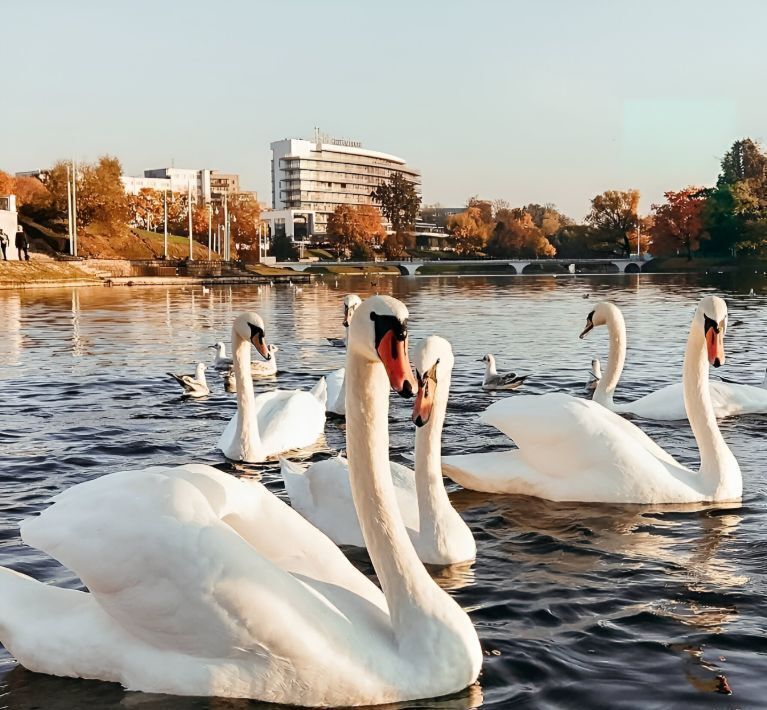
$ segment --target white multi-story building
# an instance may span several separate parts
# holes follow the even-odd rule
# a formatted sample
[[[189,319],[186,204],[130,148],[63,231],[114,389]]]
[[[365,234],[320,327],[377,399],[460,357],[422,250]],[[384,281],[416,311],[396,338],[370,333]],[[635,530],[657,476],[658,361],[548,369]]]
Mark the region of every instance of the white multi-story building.
[[[263,220],[276,222],[272,225],[272,234],[284,228],[287,235],[296,239],[294,224],[303,226],[302,231],[320,235],[325,233],[328,218],[339,205],[374,205],[370,192],[397,172],[414,184],[419,194],[421,180],[419,171],[409,167],[403,159],[389,154],[362,148],[360,142],[332,139],[317,133],[314,141],[299,139],[285,139],[271,143],[272,155],[272,212],[264,213]]]

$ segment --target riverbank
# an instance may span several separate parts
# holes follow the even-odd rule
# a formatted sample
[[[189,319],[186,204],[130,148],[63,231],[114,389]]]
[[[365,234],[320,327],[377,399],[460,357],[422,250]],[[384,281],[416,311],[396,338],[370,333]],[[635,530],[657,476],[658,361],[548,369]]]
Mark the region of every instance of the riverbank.
[[[154,286],[199,284],[206,285],[257,284],[272,282],[307,282],[312,280],[312,275],[259,264],[234,267],[225,273],[205,273],[204,267],[198,273],[179,274],[175,264],[152,268],[143,263],[139,265],[126,260],[104,260],[58,261],[33,256],[30,262],[0,261],[0,289],[42,288],[68,286]]]
[[[642,271],[649,273],[689,273],[735,272],[762,273],[767,272],[767,260],[756,257],[699,257],[689,260],[685,257],[659,257],[646,264]]]

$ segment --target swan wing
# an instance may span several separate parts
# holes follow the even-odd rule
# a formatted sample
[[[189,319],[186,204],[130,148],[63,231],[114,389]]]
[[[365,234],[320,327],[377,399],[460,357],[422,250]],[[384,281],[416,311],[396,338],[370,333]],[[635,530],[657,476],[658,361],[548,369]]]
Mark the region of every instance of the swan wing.
[[[278,390],[260,395],[256,399],[256,409],[259,431],[265,455],[269,456],[295,449],[303,448],[314,444],[324,431],[325,419],[325,407],[312,393],[301,390]]]
[[[345,376],[345,368],[340,368],[326,376],[327,392],[327,399],[326,410],[333,413],[341,415],[345,415],[345,408],[343,400],[338,401],[341,393]]]

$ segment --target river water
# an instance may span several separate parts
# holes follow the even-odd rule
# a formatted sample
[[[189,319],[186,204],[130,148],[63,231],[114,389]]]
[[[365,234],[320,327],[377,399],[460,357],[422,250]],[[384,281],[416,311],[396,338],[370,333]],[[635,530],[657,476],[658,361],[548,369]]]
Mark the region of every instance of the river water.
[[[756,384],[767,365],[766,315],[762,276],[639,276],[324,278],[297,291],[289,286],[214,288],[204,296],[198,288],[114,288],[0,291],[0,563],[58,586],[81,586],[70,571],[19,541],[18,522],[42,509],[52,495],[79,482],[118,470],[195,461],[212,464],[235,474],[259,473],[276,494],[283,494],[274,466],[232,466],[214,449],[217,437],[236,406],[214,371],[208,371],[213,393],[202,401],[184,401],[165,371],[192,372],[195,361],[212,359],[211,343],[228,339],[232,318],[243,310],[257,309],[266,321],[268,339],[280,346],[278,385],[286,388],[311,386],[320,374],[342,366],[344,351],[325,345],[325,336],[341,336],[341,299],[346,292],[391,294],[408,304],[412,340],[434,333],[450,339],[457,357],[442,451],[456,453],[507,448],[506,437],[476,421],[479,413],[499,396],[481,391],[482,355],[494,352],[500,368],[530,374],[524,392],[566,391],[582,397],[592,356],[606,357],[606,332],[600,328],[583,341],[577,338],[594,303],[606,297],[623,307],[630,346],[620,390],[629,400],[679,379],[689,322],[698,298],[710,292],[726,297],[730,310],[725,376]],[[765,461],[767,417],[751,416],[723,421],[720,428],[743,468],[744,496],[742,504],[681,510],[581,504],[558,504],[522,497],[477,494],[449,484],[450,498],[475,533],[479,553],[472,568],[434,572],[472,617],[487,655],[478,687],[453,698],[401,706],[412,708],[600,708],[767,708],[767,465]],[[0,648],[0,708],[164,708],[261,708],[259,703],[127,693],[114,684],[39,676],[20,667]],[[645,431],[686,465],[697,466],[697,447],[687,423],[639,422]],[[391,418],[392,458],[410,464],[413,439],[409,402],[394,397]],[[336,421],[327,422],[327,448],[344,448],[343,432]],[[364,552],[351,553],[356,565],[373,574]],[[261,381],[256,391],[276,385]]]

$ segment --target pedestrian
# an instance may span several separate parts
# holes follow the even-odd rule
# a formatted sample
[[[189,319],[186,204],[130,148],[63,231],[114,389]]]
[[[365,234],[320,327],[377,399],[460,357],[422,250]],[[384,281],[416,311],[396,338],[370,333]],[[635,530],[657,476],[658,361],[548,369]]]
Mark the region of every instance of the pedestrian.
[[[30,261],[29,250],[29,244],[25,234],[21,225],[18,225],[15,240],[15,246],[17,250],[19,262],[23,258],[27,261]],[[22,251],[24,256],[22,257]]]
[[[9,244],[9,240],[8,237],[2,229],[0,229],[0,248],[2,251],[3,260],[7,262],[7,248]]]

